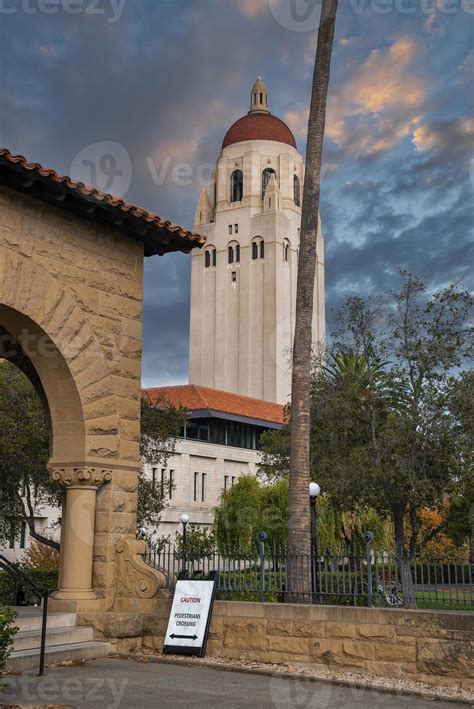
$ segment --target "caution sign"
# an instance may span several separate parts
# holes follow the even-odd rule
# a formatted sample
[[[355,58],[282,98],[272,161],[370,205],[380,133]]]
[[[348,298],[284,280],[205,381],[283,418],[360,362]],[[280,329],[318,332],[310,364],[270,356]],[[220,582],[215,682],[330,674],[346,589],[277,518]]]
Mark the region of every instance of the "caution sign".
[[[180,654],[204,656],[215,594],[217,577],[213,573],[213,578],[206,580],[183,579],[177,582],[163,650],[164,654]]]

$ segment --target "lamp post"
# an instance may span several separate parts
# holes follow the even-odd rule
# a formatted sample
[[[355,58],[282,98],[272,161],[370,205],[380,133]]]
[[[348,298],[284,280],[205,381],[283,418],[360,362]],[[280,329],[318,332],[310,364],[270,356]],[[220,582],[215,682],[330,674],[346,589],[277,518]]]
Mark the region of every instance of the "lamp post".
[[[317,483],[311,482],[309,486],[310,507],[311,513],[311,563],[312,585],[313,594],[312,595],[313,603],[319,603],[321,598],[317,595],[318,579],[318,557],[317,530],[317,499],[321,491],[320,487]]]
[[[182,573],[184,577],[186,574],[186,561],[187,551],[186,546],[187,538],[187,525],[190,519],[188,514],[184,513],[180,515],[180,520],[183,526],[183,531],[182,562]]]

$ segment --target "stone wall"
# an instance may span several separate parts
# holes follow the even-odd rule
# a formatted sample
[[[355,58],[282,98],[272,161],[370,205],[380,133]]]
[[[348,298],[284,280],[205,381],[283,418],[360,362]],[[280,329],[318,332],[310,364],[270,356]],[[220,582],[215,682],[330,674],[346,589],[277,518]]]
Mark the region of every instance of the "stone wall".
[[[387,609],[357,609],[349,607],[217,602],[215,606],[207,649],[207,655],[231,659],[243,659],[274,663],[297,662],[358,672],[379,676],[399,677],[403,676],[435,686],[439,685],[474,690],[474,614],[434,611],[410,611]],[[104,633],[110,636],[119,629],[117,649],[122,652],[153,651],[161,652],[163,645],[171,604],[170,599],[162,599],[156,613],[124,614]]]

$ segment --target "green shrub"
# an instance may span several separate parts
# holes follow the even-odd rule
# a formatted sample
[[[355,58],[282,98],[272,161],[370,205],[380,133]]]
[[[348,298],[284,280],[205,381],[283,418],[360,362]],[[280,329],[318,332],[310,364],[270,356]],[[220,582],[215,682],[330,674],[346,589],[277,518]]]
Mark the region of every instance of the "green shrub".
[[[58,587],[58,570],[50,570],[30,569],[20,568],[21,571],[38,586],[42,588],[54,590]],[[12,605],[15,586],[15,581],[6,572],[0,571],[0,604],[8,605]],[[23,590],[26,605],[32,605],[38,601],[35,595],[27,584],[17,582],[16,587]]]
[[[16,616],[16,612],[0,604],[0,672],[4,669],[8,658],[12,649],[14,637],[18,629],[13,622]]]

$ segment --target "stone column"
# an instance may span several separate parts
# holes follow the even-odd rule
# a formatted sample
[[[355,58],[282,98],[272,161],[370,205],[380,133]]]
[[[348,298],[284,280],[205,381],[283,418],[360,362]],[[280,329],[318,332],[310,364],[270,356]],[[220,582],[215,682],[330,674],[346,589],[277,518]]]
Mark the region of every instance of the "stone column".
[[[112,479],[112,471],[103,469],[86,467],[80,468],[54,468],[51,473],[51,478],[65,488],[66,496],[64,511],[61,527],[60,580],[60,588],[54,597],[59,600],[84,600],[97,598],[92,589],[92,578],[96,499],[98,488]]]

